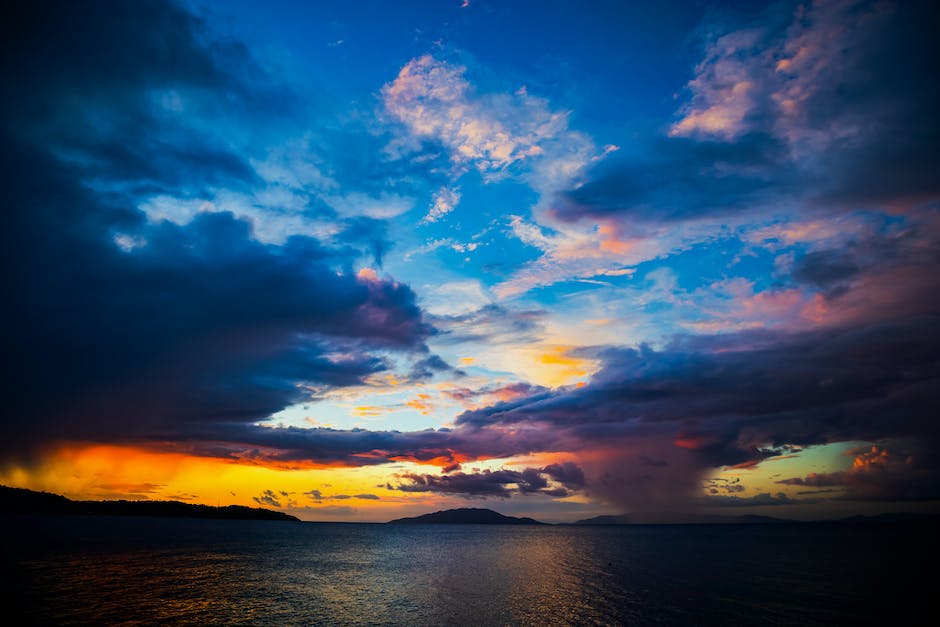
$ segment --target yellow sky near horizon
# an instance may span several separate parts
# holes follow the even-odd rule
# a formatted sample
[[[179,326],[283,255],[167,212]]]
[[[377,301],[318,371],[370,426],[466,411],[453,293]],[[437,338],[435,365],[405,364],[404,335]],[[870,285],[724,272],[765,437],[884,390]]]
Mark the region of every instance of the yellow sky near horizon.
[[[1,484],[55,493],[77,500],[131,499],[174,500],[220,506],[229,505],[261,506],[288,512],[304,520],[376,522],[474,503],[464,497],[428,492],[405,492],[388,488],[387,483],[397,483],[396,473],[439,474],[440,467],[407,462],[355,467],[289,468],[118,445],[74,444],[51,449],[35,466],[11,465],[0,470]],[[845,469],[852,461],[848,454],[858,442],[810,447],[795,454],[770,459],[749,468],[717,468],[705,478],[703,497],[714,482],[739,482],[744,488],[733,495],[742,497],[768,493],[794,497],[799,488],[776,483],[780,477],[804,474],[806,470],[829,472]],[[564,455],[542,454],[509,459],[491,459],[464,464],[464,471],[475,471],[537,467],[564,460]],[[513,509],[523,510],[530,504],[534,513],[547,498],[517,495],[512,498]],[[591,496],[579,495],[554,500],[591,506]],[[597,512],[620,513],[614,504],[595,503]],[[489,499],[490,507],[506,506],[506,499]],[[587,517],[573,513],[558,520]]]

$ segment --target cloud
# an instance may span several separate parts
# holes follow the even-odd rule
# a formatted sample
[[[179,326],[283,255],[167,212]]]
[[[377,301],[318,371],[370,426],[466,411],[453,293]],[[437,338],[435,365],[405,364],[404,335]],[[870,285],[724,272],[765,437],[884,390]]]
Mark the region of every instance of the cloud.
[[[728,216],[748,211],[750,221],[758,217],[753,213],[765,211],[782,198],[792,202],[799,201],[804,190],[799,186],[800,174],[790,162],[785,145],[778,139],[761,133],[751,133],[728,143],[711,140],[696,140],[680,137],[643,139],[644,148],[642,160],[627,156],[602,163],[593,169],[589,180],[582,185],[558,194],[549,215],[565,223],[589,220],[620,218],[629,219],[631,224],[672,223],[701,219],[710,216]]]
[[[475,167],[486,179],[493,180],[512,172],[524,177],[535,190],[542,192],[562,188],[574,182],[597,155],[592,141],[586,135],[568,129],[568,113],[552,111],[545,100],[529,95],[522,89],[513,94],[477,94],[465,76],[467,69],[425,55],[412,60],[403,67],[396,78],[382,89],[383,103],[389,114],[404,125],[415,139],[435,142],[446,148],[458,176],[467,167]],[[455,202],[446,201],[451,208]]]
[[[830,201],[883,203],[937,196],[938,151],[934,140],[940,129],[933,113],[940,101],[940,91],[929,77],[932,72],[929,60],[937,50],[933,33],[940,22],[940,12],[929,2],[898,3],[822,0],[797,8],[788,24],[781,24],[768,10],[763,28],[747,28],[716,36],[706,47],[706,54],[689,86],[693,98],[671,130],[671,134],[733,141],[749,133],[764,133],[785,142],[792,157],[801,160],[807,169],[825,168],[830,176],[816,181],[816,193]]]
[[[789,6],[773,5],[742,26],[726,19],[719,28],[706,23],[704,54],[689,85],[690,97],[667,134],[638,134],[633,150],[593,164],[573,185],[555,188],[529,223],[513,225],[514,236],[543,253],[493,290],[499,298],[512,298],[534,288],[576,279],[590,279],[609,270],[677,256],[697,245],[733,244],[750,229],[771,225],[782,217],[795,222],[838,222],[849,212],[877,212],[918,222],[940,198],[940,124],[933,112],[940,107],[940,96],[929,60],[937,55],[936,29],[940,23],[940,11],[930,2],[817,1],[789,12]]]
[[[858,452],[858,470],[784,479],[792,485],[842,485],[852,498],[935,496],[936,474],[922,456],[882,442],[937,443],[933,407],[938,375],[937,233],[938,95],[933,69],[937,12],[929,3],[818,2],[765,28],[726,29],[711,36],[671,135],[639,139],[633,151],[604,159],[590,138],[569,128],[568,114],[525,92],[486,95],[474,89],[464,68],[427,56],[410,61],[380,95],[400,133],[380,158],[366,159],[389,137],[345,130],[303,138],[281,150],[245,150],[256,122],[293,113],[293,96],[269,79],[243,46],[214,36],[203,22],[173,3],[116,3],[22,7],[3,23],[0,176],[5,194],[3,346],[18,378],[5,397],[3,457],[10,459],[52,440],[119,442],[278,467],[359,466],[411,462],[440,466],[445,474],[403,474],[399,490],[460,494],[562,494],[583,490],[599,500],[637,509],[694,504],[705,471],[720,465],[754,465],[794,446],[853,440],[879,441],[879,451]],[[457,178],[474,168],[487,182],[510,176],[528,184],[541,197],[531,216],[512,216],[504,228],[540,257],[490,291],[499,299],[571,278],[609,277],[702,244],[735,241],[776,258],[770,286],[728,275],[682,295],[713,306],[707,323],[731,322],[717,335],[680,335],[657,346],[570,348],[543,357],[604,364],[587,384],[550,389],[525,383],[453,386],[451,398],[486,402],[459,416],[453,428],[410,432],[274,427],[263,419],[286,406],[336,388],[364,385],[399,362],[413,365],[412,380],[455,371],[425,346],[432,336],[443,346],[482,341],[507,353],[524,341],[542,341],[547,311],[495,304],[480,282],[452,283],[426,316],[412,289],[373,269],[357,271],[365,254],[382,264],[389,220],[412,209],[421,194],[437,189],[428,217],[441,218],[459,204]],[[577,454],[579,464],[462,473],[468,461],[557,452]],[[676,296],[679,278],[644,268],[656,297]],[[394,152],[429,158],[427,190],[408,183],[412,163]],[[349,146],[330,160],[319,157],[318,142]],[[309,499],[372,499],[373,495],[326,494],[311,489]],[[439,239],[428,244],[466,253],[471,244]],[[268,490],[254,499],[275,506],[288,496]],[[769,493],[747,503],[782,501]]]
[[[907,444],[892,443],[887,446],[877,444],[867,448],[850,451],[854,458],[849,470],[825,473],[811,473],[803,477],[796,477],[777,480],[777,484],[818,488],[841,487],[846,491],[840,498],[854,500],[930,500],[940,498],[940,469],[921,443]]]
[[[488,304],[467,312],[462,311],[462,307],[442,307],[442,313],[428,316],[428,320],[440,332],[435,336],[439,342],[451,344],[470,342],[485,342],[491,345],[512,344],[541,339],[543,320],[549,312],[538,309],[518,309],[495,304]],[[444,289],[453,295],[459,295],[472,302],[475,297],[482,303],[485,297],[476,282],[462,282],[455,285],[451,284]],[[433,300],[428,307],[435,311],[436,306]]]
[[[254,501],[261,505],[266,505],[279,508],[281,507],[281,503],[277,494],[271,490],[265,490],[261,495],[252,497]]]
[[[320,467],[360,467],[406,461],[443,467],[480,459],[504,458],[539,451],[555,451],[566,450],[563,435],[540,429],[522,429],[510,434],[499,428],[472,431],[445,428],[406,432],[359,429],[343,430],[327,428],[267,427],[235,423],[192,424],[175,425],[172,433],[155,433],[152,447],[175,451],[183,450],[188,454],[222,458],[247,464],[262,464],[286,469]]]
[[[569,451],[580,451],[592,495],[602,495],[627,507],[661,507],[653,501],[671,490],[680,502],[696,494],[695,484],[708,468],[757,462],[780,454],[782,448],[832,442],[902,437],[934,442],[939,434],[931,418],[931,391],[940,376],[932,357],[940,348],[934,314],[926,318],[863,327],[801,332],[742,332],[719,336],[680,336],[664,348],[610,349],[597,356],[605,364],[586,386],[536,392],[528,396],[465,412],[456,419],[457,432],[551,430]]]
[[[544,494],[554,497],[564,497],[569,495],[569,490],[579,490],[584,488],[584,475],[580,468],[571,461],[542,468],[527,468],[520,471],[508,469],[492,470],[471,473],[455,472],[439,475],[404,473],[395,476],[404,483],[390,484],[387,488],[407,492],[432,492],[446,494],[456,494],[467,498],[482,497],[493,497],[508,498],[513,495]]]
[[[538,391],[543,391],[547,389],[524,382],[516,382],[505,384],[489,384],[475,389],[464,387],[443,388],[442,394],[463,404],[478,404],[491,405],[498,402],[504,402],[519,398],[530,396]]]
[[[432,196],[432,203],[428,213],[423,220],[425,222],[436,222],[452,211],[456,207],[460,200],[461,196],[459,188],[449,187],[442,187]]]
[[[820,331],[751,331],[715,336],[682,336],[662,348],[596,349],[592,356],[605,364],[583,387],[530,388],[495,404],[462,413],[454,428],[413,432],[280,428],[259,429],[248,425],[189,434],[190,452],[288,467],[315,465],[359,466],[406,460],[440,466],[445,474],[403,473],[397,490],[504,497],[549,490],[553,494],[583,490],[593,498],[635,511],[683,511],[699,504],[702,478],[716,466],[748,467],[808,445],[837,442],[906,439],[926,448],[940,439],[932,414],[932,392],[940,376],[933,357],[940,347],[934,316],[916,320]],[[856,498],[881,498],[880,494],[934,494],[938,475],[927,465],[891,453],[891,462],[859,452],[865,464],[858,473]],[[578,465],[556,464],[519,471],[461,472],[460,467],[470,461],[527,455],[541,452],[566,452],[577,457]],[[786,480],[791,485],[810,485],[819,478]],[[826,483],[848,482],[847,475],[826,476]],[[883,485],[881,493],[861,485]],[[902,491],[903,482],[918,488]],[[762,504],[755,500],[730,504]]]
[[[492,299],[481,282],[475,279],[468,279],[459,281],[443,282],[426,286],[428,293],[422,299],[423,308],[431,315],[456,318],[470,314],[492,303]]]
[[[203,23],[174,4],[143,2],[45,8],[30,3],[2,26],[11,51],[1,69],[6,85],[27,66],[19,98],[3,98],[2,169],[9,228],[0,253],[8,273],[3,293],[18,306],[3,310],[3,341],[8,358],[18,363],[21,384],[9,394],[3,455],[26,454],[34,445],[57,439],[124,441],[174,437],[192,425],[212,440],[212,425],[250,425],[320,389],[361,383],[365,377],[389,368],[389,353],[426,354],[425,340],[432,333],[410,288],[389,279],[364,280],[352,270],[361,253],[350,246],[334,246],[311,237],[295,236],[273,244],[258,240],[250,224],[227,211],[195,210],[180,220],[148,220],[141,201],[169,190],[201,190],[221,184],[235,190],[254,180],[248,158],[218,140],[214,132],[153,104],[154,94],[179,94],[183,108],[190,92],[208,107],[231,103],[247,117],[284,113],[283,99],[270,97],[270,84],[240,45],[215,41]]]
[[[688,84],[694,99],[684,109],[682,118],[671,127],[670,136],[693,135],[716,136],[726,140],[734,139],[747,129],[747,118],[757,105],[756,84],[759,78],[750,58],[760,39],[760,33],[753,30],[743,30],[720,36],[707,47],[705,58],[696,68],[696,77]]]
[[[574,489],[583,488],[585,484],[585,479],[583,471],[578,465],[569,461],[555,464],[551,464],[543,468],[542,472],[547,475],[552,479],[562,484],[569,489]]]
[[[324,495],[320,490],[314,489],[304,493],[310,500],[320,503],[325,500],[346,500],[350,499],[371,500],[380,500],[380,497],[374,494],[365,493],[353,495],[341,494]]]

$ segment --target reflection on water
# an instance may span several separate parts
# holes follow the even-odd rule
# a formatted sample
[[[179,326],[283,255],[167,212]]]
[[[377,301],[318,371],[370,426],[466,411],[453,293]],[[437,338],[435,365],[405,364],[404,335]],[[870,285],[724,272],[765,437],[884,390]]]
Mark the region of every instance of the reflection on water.
[[[923,549],[933,529],[837,525],[617,527],[402,526],[96,517],[11,517],[1,520],[6,605],[21,622],[99,624],[119,622],[218,624],[716,624],[847,624],[868,622],[886,603],[885,589],[927,557]]]

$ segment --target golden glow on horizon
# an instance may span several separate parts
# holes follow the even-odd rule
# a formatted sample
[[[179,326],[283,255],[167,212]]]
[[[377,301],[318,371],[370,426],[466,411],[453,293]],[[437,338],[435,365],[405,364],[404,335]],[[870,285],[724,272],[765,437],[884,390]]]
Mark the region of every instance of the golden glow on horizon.
[[[867,443],[856,441],[851,441],[807,447],[794,453],[772,457],[759,462],[716,468],[706,479],[706,484],[709,480],[736,481],[745,487],[743,491],[733,495],[739,497],[747,497],[759,494],[783,495],[793,499],[804,499],[811,498],[816,489],[809,487],[782,484],[777,482],[788,478],[843,471],[850,467],[856,459],[851,453]]]
[[[0,484],[59,494],[75,500],[173,500],[217,506],[240,505],[281,510],[306,520],[382,521],[442,509],[468,506],[468,501],[456,495],[405,492],[387,489],[387,484],[397,484],[399,473],[440,474],[441,468],[454,462],[453,458],[439,458],[421,461],[402,459],[390,464],[355,467],[285,469],[259,464],[248,464],[233,460],[193,456],[180,453],[153,451],[131,446],[86,444],[68,444],[48,452],[40,463],[33,467],[13,466],[0,470]],[[539,467],[571,460],[567,454],[540,454],[516,458],[472,461],[455,455],[465,473],[499,469],[503,467]],[[555,500],[585,503],[591,502],[581,494]],[[501,501],[495,499],[489,507],[499,508]]]
[[[460,471],[470,473],[507,468],[538,468],[573,460],[590,473],[595,461],[609,457],[610,451],[582,451],[577,459],[568,453],[541,453],[511,458],[474,460],[458,455],[427,460],[400,458],[391,463],[353,467],[312,467],[276,465],[259,460],[235,460],[204,457],[118,445],[71,444],[52,450],[35,467],[9,466],[0,471],[0,484],[61,494],[73,499],[130,499],[175,500],[212,505],[240,505],[278,509],[308,520],[381,521],[443,509],[468,506],[468,501],[456,495],[404,492],[387,488],[399,482],[396,475],[404,473],[437,474],[456,461],[462,465]],[[860,461],[854,453],[867,443],[849,442],[809,447],[795,453],[769,458],[757,464],[718,468],[706,477],[703,495],[747,498],[763,494],[782,495],[793,500],[812,499],[812,488],[778,483],[782,479],[846,470]],[[553,500],[589,504],[593,500],[581,493]],[[488,507],[499,508],[501,501],[495,499]],[[881,449],[865,454],[876,458]],[[727,485],[741,486],[726,492]],[[516,497],[523,502],[530,497]]]
[[[34,468],[10,467],[0,472],[0,483],[59,494],[74,499],[132,499],[177,500],[213,505],[272,506],[253,500],[269,490],[277,494],[284,511],[303,510],[297,514],[306,518],[316,518],[316,509],[336,509],[341,500],[348,518],[392,505],[381,502],[393,495],[384,487],[389,471],[375,466],[334,469],[317,468],[290,470],[170,452],[156,452],[134,447],[114,445],[67,445],[52,451]],[[318,504],[303,494],[316,489],[328,497]],[[353,495],[374,494],[380,499],[332,498],[336,495]]]

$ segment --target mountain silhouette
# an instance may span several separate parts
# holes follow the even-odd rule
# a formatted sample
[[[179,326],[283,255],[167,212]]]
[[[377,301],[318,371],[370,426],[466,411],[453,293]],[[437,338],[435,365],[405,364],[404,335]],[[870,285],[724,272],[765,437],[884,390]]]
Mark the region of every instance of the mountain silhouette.
[[[493,524],[516,525],[541,525],[546,524],[527,517],[516,517],[506,516],[492,510],[479,508],[458,508],[430,513],[415,517],[397,519],[388,522],[391,524]]]

